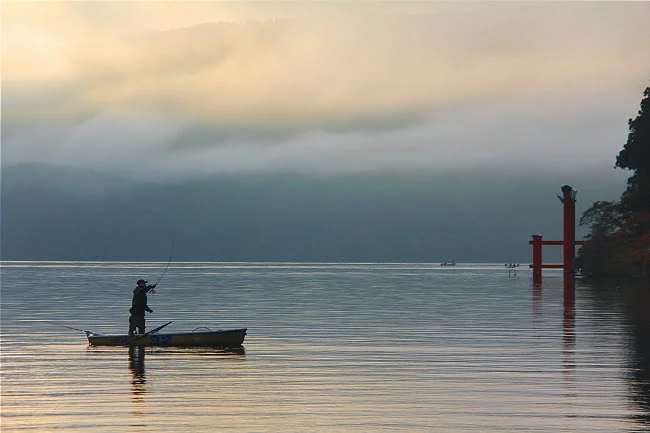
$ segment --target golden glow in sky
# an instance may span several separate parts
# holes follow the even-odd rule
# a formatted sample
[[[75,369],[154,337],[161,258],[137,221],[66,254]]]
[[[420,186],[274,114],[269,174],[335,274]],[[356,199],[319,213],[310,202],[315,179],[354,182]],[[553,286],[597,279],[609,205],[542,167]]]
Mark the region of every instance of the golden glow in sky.
[[[152,133],[151,146],[206,148],[223,147],[223,130],[233,154],[248,146],[279,150],[271,159],[284,160],[283,151],[307,160],[314,145],[319,159],[367,141],[369,133],[381,149],[411,144],[420,153],[443,141],[474,149],[492,148],[499,155],[520,147],[521,143],[504,144],[497,128],[535,118],[547,123],[556,116],[566,123],[601,123],[604,117],[624,129],[627,118],[633,114],[650,72],[649,28],[650,3],[432,3],[396,4],[370,3],[100,2],[3,2],[2,63],[3,118],[9,123],[8,162],[29,160],[41,146],[33,135],[34,125],[67,125],[63,140],[79,155],[79,150],[102,146],[74,141],[99,124],[103,135],[113,133],[147,153],[147,139],[139,136],[144,124],[171,134]],[[205,129],[188,134],[198,143],[178,142],[178,137],[196,126]],[[471,120],[476,129],[459,131],[464,119]],[[249,169],[262,168],[273,161],[263,159]],[[30,136],[19,132],[23,124],[31,123]],[[104,161],[112,150],[102,150]],[[325,139],[318,134],[338,134]],[[88,153],[85,163],[96,158]]]

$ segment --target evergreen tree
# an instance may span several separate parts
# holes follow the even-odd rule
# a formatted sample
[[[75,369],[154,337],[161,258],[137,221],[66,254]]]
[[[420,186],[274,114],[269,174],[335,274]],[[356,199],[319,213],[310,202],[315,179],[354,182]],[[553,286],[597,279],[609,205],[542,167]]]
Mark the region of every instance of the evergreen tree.
[[[632,170],[635,172],[627,181],[627,189],[621,197],[621,203],[625,212],[650,212],[650,86],[645,91],[637,118],[628,120],[629,128],[629,133],[627,142],[617,157],[615,167]]]
[[[650,86],[645,91],[637,117],[629,120],[629,132],[627,142],[616,158],[615,167],[632,170],[634,174],[628,178],[626,191],[622,194],[620,202],[596,202],[584,213],[580,221],[580,225],[589,225],[590,232],[585,243],[578,253],[577,266],[585,274],[595,276],[631,276],[650,277]]]

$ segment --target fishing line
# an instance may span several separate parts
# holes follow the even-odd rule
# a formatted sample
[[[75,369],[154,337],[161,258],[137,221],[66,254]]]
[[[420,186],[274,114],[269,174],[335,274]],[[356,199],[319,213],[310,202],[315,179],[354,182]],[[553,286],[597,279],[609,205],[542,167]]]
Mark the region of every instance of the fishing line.
[[[157,213],[151,210],[146,210],[145,212],[150,214],[155,215],[165,222],[170,232],[171,240],[171,248],[170,255],[165,268],[162,273],[158,279],[153,285],[157,285],[161,280],[166,273],[170,265],[173,258],[175,246],[175,237],[173,228],[167,219],[163,217],[163,215]],[[151,293],[155,293],[155,289],[151,289]]]

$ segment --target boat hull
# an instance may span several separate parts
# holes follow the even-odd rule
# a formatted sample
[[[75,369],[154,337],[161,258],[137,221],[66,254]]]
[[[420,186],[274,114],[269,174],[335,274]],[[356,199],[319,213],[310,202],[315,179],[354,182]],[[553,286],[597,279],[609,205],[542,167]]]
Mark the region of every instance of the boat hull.
[[[108,335],[89,333],[87,335],[89,344],[93,346],[154,346],[177,347],[240,347],[243,343],[247,328],[238,329],[202,332],[162,333],[156,333],[140,337],[136,336],[131,337],[126,335]]]

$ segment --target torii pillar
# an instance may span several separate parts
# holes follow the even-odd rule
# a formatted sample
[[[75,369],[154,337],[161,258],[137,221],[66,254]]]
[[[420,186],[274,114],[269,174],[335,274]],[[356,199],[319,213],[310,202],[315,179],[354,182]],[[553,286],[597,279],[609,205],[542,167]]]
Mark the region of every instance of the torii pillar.
[[[541,285],[542,275],[542,269],[563,269],[563,273],[565,284],[565,289],[571,287],[575,277],[575,249],[576,245],[582,245],[585,241],[576,241],[575,236],[576,219],[575,214],[576,192],[570,185],[565,185],[561,187],[563,195],[558,197],[563,204],[563,241],[544,241],[541,235],[532,235],[532,240],[528,242],[532,246],[533,262],[530,266],[533,270],[533,283],[536,287]],[[563,264],[542,264],[542,245],[555,245],[563,247]]]
[[[575,233],[576,219],[575,214],[576,192],[570,185],[565,185],[561,187],[563,197],[558,197],[563,204],[563,272],[565,281],[569,278],[574,278],[575,274],[574,264],[575,260],[575,248],[576,244]]]

